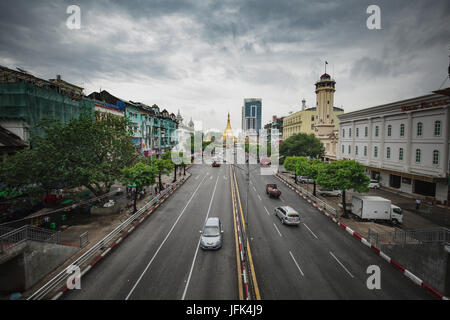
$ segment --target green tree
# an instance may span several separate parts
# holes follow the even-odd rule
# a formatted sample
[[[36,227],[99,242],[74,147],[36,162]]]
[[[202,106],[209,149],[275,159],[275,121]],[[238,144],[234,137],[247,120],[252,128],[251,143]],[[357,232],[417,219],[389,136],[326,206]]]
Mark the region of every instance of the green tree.
[[[137,196],[146,186],[153,185],[156,180],[157,170],[155,167],[148,164],[142,161],[141,161],[133,166],[121,170],[122,175],[121,182],[126,185],[136,185],[136,191],[134,194],[134,199],[133,204],[135,213],[137,210],[136,204],[137,200]]]
[[[311,179],[313,179],[314,183],[313,184],[313,195],[316,196],[316,181],[319,173],[323,168],[326,164],[320,160],[318,159],[313,159],[309,160],[305,157],[301,157],[302,159],[301,161],[297,161],[296,166],[296,174],[301,176],[305,176]]]
[[[297,182],[297,166],[299,162],[303,162],[308,160],[304,157],[300,157],[290,156],[288,157],[286,157],[284,162],[283,164],[286,170],[295,172],[294,173],[294,178],[296,184]]]
[[[174,166],[171,160],[171,154],[170,152],[166,152],[160,158],[152,159],[148,159],[152,162],[151,163],[157,170],[159,189],[159,190],[163,190],[162,179],[162,175],[171,174],[169,173],[173,170]]]
[[[342,204],[344,212],[343,215],[347,217],[346,206],[346,196],[345,191],[352,189],[358,192],[368,192],[370,179],[365,173],[365,167],[358,162],[353,160],[340,160],[329,163],[320,170],[317,179],[317,183],[324,188],[335,190],[342,190]]]
[[[109,114],[101,115],[85,109],[78,118],[73,118],[66,125],[55,121],[42,121],[39,125],[44,131],[44,136],[35,138],[31,140],[32,149],[22,151],[8,158],[0,167],[1,181],[15,187],[21,186],[29,188],[40,188],[46,190],[57,184],[63,184],[70,188],[83,186],[90,190],[94,195],[99,196],[109,192],[112,185],[121,178],[121,170],[135,163],[138,156],[137,148],[133,143],[128,120]]]
[[[298,133],[300,134],[295,134],[290,137],[282,142],[280,146],[280,155],[283,157],[296,156],[300,156],[314,158],[319,158],[324,156],[325,150],[323,145],[320,140],[313,134]]]

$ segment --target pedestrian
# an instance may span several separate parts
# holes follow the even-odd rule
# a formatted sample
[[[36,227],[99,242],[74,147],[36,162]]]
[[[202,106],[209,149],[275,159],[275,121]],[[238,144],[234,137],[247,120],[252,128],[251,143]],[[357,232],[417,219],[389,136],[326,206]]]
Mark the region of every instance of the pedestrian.
[[[155,195],[159,194],[158,193],[158,185],[155,185]]]
[[[421,200],[420,199],[416,199],[416,210],[419,210],[421,202]]]

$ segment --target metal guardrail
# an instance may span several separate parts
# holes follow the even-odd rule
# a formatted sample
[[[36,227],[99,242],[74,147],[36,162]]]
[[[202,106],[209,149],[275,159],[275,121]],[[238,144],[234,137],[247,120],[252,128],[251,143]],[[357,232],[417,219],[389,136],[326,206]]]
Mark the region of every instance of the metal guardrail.
[[[408,244],[440,243],[443,244],[450,243],[450,230],[446,228],[433,228],[429,229],[407,230],[403,230],[396,228],[391,232],[379,232],[369,227],[368,234],[368,241],[376,247],[379,248],[380,245],[387,244],[403,245]]]
[[[53,231],[37,227],[31,225],[27,225],[11,231],[0,236],[0,252],[2,253],[7,250],[12,248],[17,245],[26,241],[33,241],[55,243],[57,244],[60,243],[60,231]]]
[[[127,219],[81,256],[74,261],[71,265],[67,267],[46,283],[40,288],[27,298],[27,300],[39,300],[44,298],[62,285],[67,279],[70,276],[68,272],[73,266],[82,267],[86,262],[90,262],[97,254],[98,251],[106,247],[110,243],[123,231],[135,221],[159,200],[173,190],[175,186],[176,186],[186,179],[185,177],[184,179],[171,185],[160,193]]]
[[[284,177],[282,175],[278,175],[278,177],[279,177],[291,186],[299,191],[300,193],[313,202],[320,208],[328,212],[334,216],[335,217],[337,217],[337,210],[322,200],[314,196],[314,195],[304,188],[298,185],[294,184],[289,181]]]

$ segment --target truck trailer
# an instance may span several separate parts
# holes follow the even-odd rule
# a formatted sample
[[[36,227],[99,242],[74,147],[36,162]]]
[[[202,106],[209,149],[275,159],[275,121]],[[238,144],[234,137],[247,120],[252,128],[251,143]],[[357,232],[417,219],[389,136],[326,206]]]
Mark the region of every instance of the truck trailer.
[[[402,212],[401,208],[392,204],[391,200],[387,199],[377,196],[358,196],[354,195],[352,198],[352,213],[358,217],[363,220],[374,220],[389,221],[395,224],[401,224],[403,220]]]

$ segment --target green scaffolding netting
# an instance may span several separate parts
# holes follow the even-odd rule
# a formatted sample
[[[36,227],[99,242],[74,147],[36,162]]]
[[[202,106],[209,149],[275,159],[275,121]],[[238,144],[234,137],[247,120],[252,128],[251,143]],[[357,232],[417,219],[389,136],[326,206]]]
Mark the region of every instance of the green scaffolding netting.
[[[86,107],[92,110],[94,109],[94,101],[82,98],[80,101],[70,99],[70,97],[50,89],[44,88],[25,82],[19,83],[0,83],[0,118],[13,119],[21,119],[27,121],[30,127],[30,137],[43,134],[43,130],[35,127],[43,119],[53,119],[58,120],[63,123],[67,123],[71,118],[78,117],[83,107]]]

